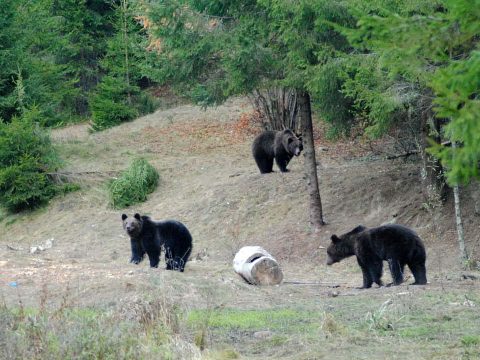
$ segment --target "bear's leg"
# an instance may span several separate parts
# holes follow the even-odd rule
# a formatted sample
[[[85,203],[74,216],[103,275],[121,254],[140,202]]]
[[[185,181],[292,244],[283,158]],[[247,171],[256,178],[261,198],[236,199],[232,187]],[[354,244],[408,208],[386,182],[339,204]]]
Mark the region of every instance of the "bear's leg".
[[[389,261],[388,262],[391,274],[393,281],[393,285],[399,285],[403,282],[404,266],[406,264],[400,263],[398,259],[391,258],[387,260]]]
[[[150,264],[150,266],[154,268],[158,267],[160,256],[160,249],[158,249],[153,245],[146,249],[147,254],[149,258]]]
[[[425,265],[424,263],[410,264],[412,263],[408,264],[408,265],[415,279],[415,282],[411,284],[414,285],[423,285],[427,284],[426,271]]]
[[[377,260],[368,265],[368,267],[372,281],[376,283],[379,287],[383,286],[383,284],[381,280],[383,269],[383,261],[381,260]]]
[[[132,239],[131,240],[131,248],[132,256],[130,262],[136,264],[138,264],[142,261],[145,254],[145,251],[139,241]]]
[[[358,288],[360,289],[364,289],[371,288],[373,282],[370,271],[369,271],[368,267],[364,266],[357,258],[357,260],[361,268],[363,277],[363,286],[361,287]]]
[[[179,260],[179,271],[181,272],[185,271],[184,270],[185,265],[188,260],[189,257],[191,253],[191,247],[189,247],[187,251],[185,253]]]
[[[172,260],[172,270],[175,270],[183,273],[185,264],[182,258],[177,256],[177,257],[174,258],[174,260]]]
[[[165,254],[166,270],[175,270],[175,263],[173,254],[170,248],[166,248],[165,250]]]
[[[160,252],[156,251],[157,252],[149,253],[148,254],[150,262],[150,266],[154,268],[158,267],[160,255]]]
[[[269,173],[273,172],[273,158],[267,157],[262,157],[258,156],[260,157],[255,157],[255,160],[259,169],[261,174]]]
[[[284,158],[280,159],[279,158],[275,158],[276,163],[279,168],[281,172],[289,172],[289,169],[288,171],[287,167],[289,160]]]

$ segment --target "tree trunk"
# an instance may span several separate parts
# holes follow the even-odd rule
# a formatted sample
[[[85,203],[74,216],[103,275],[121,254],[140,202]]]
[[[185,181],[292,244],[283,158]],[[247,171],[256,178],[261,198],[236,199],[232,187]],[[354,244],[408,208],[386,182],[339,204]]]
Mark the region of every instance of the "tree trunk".
[[[131,96],[130,83],[129,64],[128,41],[129,43],[128,34],[128,28],[127,11],[128,7],[127,0],[122,0],[121,4],[122,8],[123,34],[124,48],[125,64],[125,78],[127,86],[128,91],[127,92],[127,100],[128,104],[131,104]]]
[[[456,222],[458,241],[459,247],[461,260],[463,263],[468,260],[468,255],[465,246],[464,234],[463,225],[461,214],[460,199],[460,193],[459,186],[457,183],[453,188],[455,211]],[[455,141],[452,141],[452,148],[455,149],[456,145]]]
[[[240,275],[249,283],[255,285],[275,285],[280,283],[283,279],[283,274],[276,260],[264,249],[258,246],[245,246],[238,251],[234,258],[233,263],[234,270]]]
[[[429,100],[428,106],[422,104],[422,106],[427,108],[426,112],[422,115],[422,127],[421,152],[423,167],[421,176],[425,195],[427,203],[433,206],[433,207],[442,205],[446,201],[448,187],[447,187],[443,173],[443,168],[439,159],[428,153],[426,150],[429,146],[429,140],[432,140],[439,144],[441,143],[442,121],[441,119],[437,119],[432,112],[432,108]]]
[[[317,169],[314,142],[313,133],[313,128],[311,112],[310,97],[308,92],[302,91],[298,91],[297,98],[299,109],[299,115],[301,124],[304,149],[304,154],[305,160],[304,164],[309,198],[310,218],[310,222],[316,231],[317,230],[324,225],[322,206],[317,175]]]

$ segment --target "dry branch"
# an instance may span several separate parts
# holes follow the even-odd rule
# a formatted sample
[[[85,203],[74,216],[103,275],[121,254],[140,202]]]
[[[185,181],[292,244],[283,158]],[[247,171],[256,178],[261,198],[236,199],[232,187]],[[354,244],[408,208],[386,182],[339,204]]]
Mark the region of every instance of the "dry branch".
[[[419,154],[421,152],[418,150],[413,150],[400,154],[388,155],[387,158],[388,159],[390,160],[399,158],[404,157],[408,157],[415,154]]]
[[[115,178],[119,173],[119,171],[109,170],[111,171],[96,171],[74,172],[61,172],[47,173],[46,175],[50,177],[54,182],[59,183],[79,181],[102,181],[106,178]]]

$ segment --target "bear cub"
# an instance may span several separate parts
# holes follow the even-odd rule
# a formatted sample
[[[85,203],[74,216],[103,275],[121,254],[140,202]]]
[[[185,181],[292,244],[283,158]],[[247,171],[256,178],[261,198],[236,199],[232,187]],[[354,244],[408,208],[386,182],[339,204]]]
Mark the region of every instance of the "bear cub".
[[[259,169],[262,174],[272,172],[274,158],[281,172],[288,172],[287,166],[293,156],[299,156],[303,148],[301,136],[295,135],[293,131],[289,129],[286,129],[282,131],[265,131],[256,137],[252,145],[252,150],[253,156]]]
[[[369,229],[363,226],[359,226],[347,233],[340,236],[332,235],[330,244],[327,249],[327,265],[331,265],[347,257],[355,255],[363,274],[363,288],[370,288],[373,283],[383,286],[381,279],[383,268],[383,259],[388,262],[394,285],[400,285],[403,281],[404,266],[408,265],[415,279],[414,285],[423,285],[427,283],[425,262],[426,258],[425,248],[420,237],[412,230],[402,225],[391,224]]]
[[[162,246],[163,246],[165,253],[166,270],[175,270],[183,272],[186,263],[191,253],[192,247],[192,237],[186,226],[179,222],[174,220],[156,221],[147,216],[141,216],[137,213],[130,219],[126,214],[122,214],[123,227],[130,238],[132,256],[130,262],[138,265],[143,259],[145,253],[148,255],[151,267],[158,267]]]

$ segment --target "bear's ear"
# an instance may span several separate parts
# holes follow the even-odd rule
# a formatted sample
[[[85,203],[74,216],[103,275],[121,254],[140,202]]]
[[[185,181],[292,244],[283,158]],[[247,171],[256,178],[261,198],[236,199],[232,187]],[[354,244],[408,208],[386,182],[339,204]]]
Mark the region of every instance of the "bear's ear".
[[[123,222],[126,218],[127,219],[128,216],[126,214],[122,214],[121,218],[122,216],[122,220]]]
[[[141,217],[139,213],[135,213],[134,216],[135,219],[140,220],[141,220]]]
[[[342,240],[340,238],[339,239],[335,234],[331,236],[331,241],[334,243],[336,243]]]

